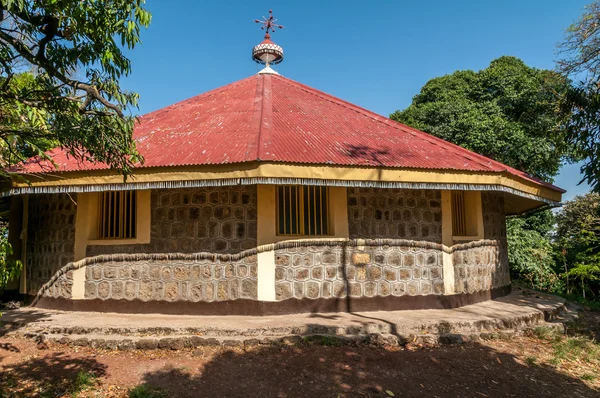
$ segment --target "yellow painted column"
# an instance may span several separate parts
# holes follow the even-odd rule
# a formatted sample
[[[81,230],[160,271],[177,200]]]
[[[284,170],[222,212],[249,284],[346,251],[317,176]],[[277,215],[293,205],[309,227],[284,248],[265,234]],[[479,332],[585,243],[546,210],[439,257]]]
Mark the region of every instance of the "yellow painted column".
[[[96,215],[94,201],[97,201],[97,193],[77,193],[76,210],[75,232],[74,255],[74,261],[78,261],[85,258],[90,229],[93,223],[92,214]],[[84,299],[85,291],[85,281],[86,267],[81,268],[73,271],[72,299],[78,300]]]
[[[257,246],[275,243],[277,238],[276,233],[276,220],[275,185],[257,185]],[[257,299],[261,301],[276,301],[275,288],[275,254],[274,250],[269,250],[257,254]]]
[[[258,222],[257,241],[258,246],[267,245],[290,239],[290,237],[277,235],[276,198],[276,185],[257,185]],[[330,236],[318,238],[324,240],[339,240],[348,239],[349,235],[347,204],[347,189],[343,187],[329,187],[329,201],[330,219],[332,228]],[[276,301],[275,286],[275,250],[267,250],[257,254],[258,268],[258,290],[257,299],[263,301]],[[305,237],[295,237],[292,239],[301,239]],[[316,238],[310,236],[306,238]]]
[[[475,201],[477,225],[477,235],[478,239],[484,239],[484,224],[483,215],[482,198],[481,191],[476,191]]]
[[[453,258],[451,253],[446,253],[447,250],[452,248],[453,244],[452,223],[452,210],[451,191],[442,191],[442,244],[444,248],[443,255],[443,268],[444,290],[444,294],[454,294],[455,290]]]
[[[88,245],[108,245],[131,244],[145,244],[150,242],[151,236],[151,190],[141,190],[137,192],[136,215],[136,237],[132,239],[97,239],[98,217],[98,210],[100,198],[98,193],[81,193],[77,195],[77,207],[75,229],[74,261],[85,259]],[[84,299],[85,293],[86,266],[73,271],[72,299]]]
[[[349,239],[349,229],[347,203],[347,187],[330,187],[329,191],[331,216],[333,220],[333,236],[337,238]]]

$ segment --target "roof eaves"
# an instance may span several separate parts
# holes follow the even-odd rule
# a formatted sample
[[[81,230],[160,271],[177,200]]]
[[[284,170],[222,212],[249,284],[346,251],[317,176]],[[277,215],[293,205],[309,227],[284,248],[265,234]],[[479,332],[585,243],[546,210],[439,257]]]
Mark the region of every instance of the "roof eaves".
[[[532,181],[558,191],[566,192],[565,190],[531,176],[526,173],[510,167],[502,163],[469,150],[460,146],[406,125],[392,120],[376,113],[311,87],[282,76],[277,76],[282,82],[296,87],[310,94],[318,96],[323,99],[355,111],[373,120],[418,137],[431,144],[435,145],[439,145],[442,149],[447,150],[469,161],[475,162],[485,168],[495,172],[506,172]]]

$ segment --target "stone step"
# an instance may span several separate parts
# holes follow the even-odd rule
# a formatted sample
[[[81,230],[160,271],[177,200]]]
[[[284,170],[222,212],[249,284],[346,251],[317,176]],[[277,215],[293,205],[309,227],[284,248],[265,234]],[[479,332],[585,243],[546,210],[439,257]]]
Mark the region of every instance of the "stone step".
[[[13,323],[12,327],[24,334],[79,335],[98,335],[105,336],[116,335],[134,338],[149,336],[173,337],[194,335],[199,336],[226,337],[245,337],[258,339],[291,335],[346,335],[353,336],[357,335],[380,334],[414,335],[421,334],[463,334],[467,335],[506,329],[523,329],[543,323],[549,320],[559,322],[568,321],[573,315],[566,316],[564,305],[554,306],[551,311],[530,313],[523,315],[493,318],[481,320],[457,322],[450,322],[442,320],[434,322],[420,322],[409,324],[387,322],[374,318],[368,318],[360,323],[354,322],[340,323],[336,325],[309,323],[287,326],[273,326],[232,328],[226,327],[103,327],[69,326],[60,327],[37,324],[33,326]]]
[[[259,344],[300,344],[312,341],[328,344],[349,344],[398,345],[457,344],[495,338],[509,338],[540,326],[555,328],[564,333],[564,324],[577,315],[571,311],[567,312],[564,299],[533,293],[514,292],[510,296],[456,309],[352,313],[310,314],[298,314],[291,316],[243,317],[177,316],[154,314],[121,314],[66,312],[23,308],[5,312],[0,323],[0,335],[33,338],[43,343],[48,340],[66,344],[122,349],[141,348],[193,348],[203,346],[221,346],[242,347]]]
[[[559,322],[547,323],[543,322],[538,325],[520,329],[501,329],[468,334],[454,333],[445,333],[431,334],[427,333],[404,335],[385,333],[354,334],[350,335],[328,334],[252,336],[192,335],[182,335],[167,337],[163,335],[133,336],[113,334],[108,335],[86,334],[24,333],[19,336],[30,338],[41,344],[49,342],[78,347],[90,347],[96,349],[121,350],[129,350],[138,349],[142,350],[155,349],[178,350],[199,348],[203,347],[246,348],[263,345],[291,345],[312,344],[338,346],[343,345],[368,345],[381,347],[451,345],[480,342],[481,340],[508,339],[525,334],[536,327],[542,326],[552,328],[560,332],[564,332],[564,326]]]

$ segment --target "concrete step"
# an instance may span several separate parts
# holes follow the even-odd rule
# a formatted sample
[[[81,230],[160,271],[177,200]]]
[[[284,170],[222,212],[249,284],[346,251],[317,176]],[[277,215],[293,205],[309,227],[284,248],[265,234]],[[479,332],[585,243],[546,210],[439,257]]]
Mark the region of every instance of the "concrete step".
[[[177,316],[157,314],[123,314],[71,312],[23,308],[5,312],[0,320],[0,334],[37,339],[42,345],[47,342],[112,349],[156,348],[181,349],[209,346],[244,347],[259,344],[301,344],[313,342],[329,345],[350,344],[368,344],[384,346],[413,345],[458,344],[494,338],[509,338],[540,326],[551,327],[564,332],[564,323],[576,317],[575,313],[567,312],[564,299],[540,294],[516,291],[507,297],[455,309],[352,313],[304,314],[259,317],[239,316],[220,317],[210,316]]]
[[[350,336],[376,334],[411,335],[430,334],[434,335],[447,334],[463,334],[467,335],[506,329],[523,329],[543,323],[550,319],[559,323],[569,319],[574,315],[562,316],[565,309],[564,305],[558,304],[545,311],[530,311],[523,314],[512,314],[473,320],[426,320],[408,323],[397,321],[392,322],[374,317],[363,317],[339,322],[335,325],[318,323],[318,321],[305,322],[281,327],[276,320],[269,325],[257,327],[242,326],[235,327],[236,321],[232,320],[231,326],[165,327],[119,327],[55,326],[38,323],[22,325],[18,323],[7,323],[6,327],[14,329],[14,333],[37,335],[41,334],[58,335],[86,335],[105,336],[116,335],[137,338],[148,336],[177,337],[195,335],[199,336],[265,338],[295,335],[301,336],[322,335]]]
[[[565,330],[561,323],[556,322],[550,323],[542,322],[538,324],[519,329],[500,329],[467,334],[459,333],[427,333],[403,335],[388,333],[347,334],[343,335],[338,334],[272,335],[251,336],[197,335],[179,335],[167,337],[160,335],[135,336],[114,334],[100,334],[88,333],[84,334],[38,333],[24,333],[21,337],[33,339],[40,344],[55,343],[77,347],[90,347],[96,349],[118,350],[149,349],[181,350],[205,347],[246,348],[263,345],[296,345],[311,344],[337,346],[344,345],[368,345],[382,347],[452,345],[470,343],[477,343],[483,340],[503,339],[505,340],[528,333],[537,327],[546,327],[554,329],[561,333]]]

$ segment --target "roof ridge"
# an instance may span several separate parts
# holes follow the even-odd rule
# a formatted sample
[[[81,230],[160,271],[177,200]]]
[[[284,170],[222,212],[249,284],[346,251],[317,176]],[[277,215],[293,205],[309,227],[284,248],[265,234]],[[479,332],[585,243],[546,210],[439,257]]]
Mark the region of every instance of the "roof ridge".
[[[256,139],[249,139],[246,149],[246,161],[257,160],[259,156],[260,146],[260,136],[262,125],[263,102],[264,80],[260,78],[262,75],[252,75],[258,77],[256,80],[254,99],[254,105],[252,113],[252,117],[249,129],[252,135],[256,130]]]
[[[504,171],[508,167],[500,162],[476,153],[460,146],[447,141],[399,122],[390,119],[384,116],[324,92],[280,75],[276,77],[279,78],[285,83],[295,85],[307,92],[321,97],[329,101],[361,113],[365,116],[369,117],[374,120],[392,127],[414,135],[418,135],[428,142],[435,145],[439,145],[445,149],[450,150],[459,156],[466,157],[464,153],[466,151],[472,156],[480,160],[468,159],[476,162],[482,166],[494,170],[490,165],[480,161],[483,160],[493,163],[497,166],[501,166]]]
[[[265,150],[266,147],[270,147],[272,141],[271,128],[273,123],[272,94],[272,83],[270,74],[265,74],[263,75],[258,75],[258,79],[262,81],[262,86],[260,122],[260,126],[258,132],[257,143],[256,160],[265,160],[268,154]]]

